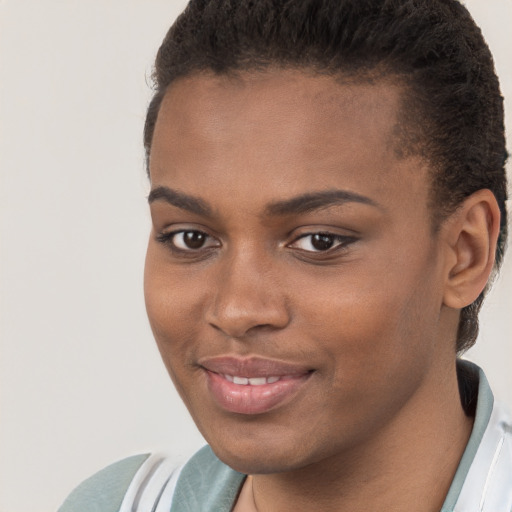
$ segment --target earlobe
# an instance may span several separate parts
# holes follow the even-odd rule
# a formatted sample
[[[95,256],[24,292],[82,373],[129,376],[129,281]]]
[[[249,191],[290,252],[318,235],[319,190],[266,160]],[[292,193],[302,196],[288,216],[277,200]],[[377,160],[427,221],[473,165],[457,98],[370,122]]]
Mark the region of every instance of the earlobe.
[[[443,301],[446,306],[457,309],[467,306],[475,300],[486,286],[494,265],[496,247],[500,224],[500,210],[494,195],[490,190],[484,189],[476,192],[468,197],[447,223],[447,238],[449,242],[446,275],[446,283]]]

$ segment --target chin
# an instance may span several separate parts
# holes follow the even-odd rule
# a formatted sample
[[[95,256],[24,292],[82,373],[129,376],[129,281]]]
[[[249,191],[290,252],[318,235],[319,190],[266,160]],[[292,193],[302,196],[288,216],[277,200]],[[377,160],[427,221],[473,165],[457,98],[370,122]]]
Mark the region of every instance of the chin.
[[[285,455],[277,454],[273,454],[273,456],[269,456],[268,451],[263,448],[259,449],[258,453],[250,454],[242,454],[225,451],[219,451],[212,447],[213,451],[221,461],[233,469],[241,473],[250,475],[261,474],[272,474],[290,471],[296,468]]]
[[[271,437],[255,439],[241,434],[230,439],[207,438],[212,449],[218,458],[233,469],[244,474],[270,474],[296,470],[306,466],[314,462],[315,458],[311,452],[313,447],[308,447],[302,442],[295,440],[289,435],[284,438],[275,434]]]

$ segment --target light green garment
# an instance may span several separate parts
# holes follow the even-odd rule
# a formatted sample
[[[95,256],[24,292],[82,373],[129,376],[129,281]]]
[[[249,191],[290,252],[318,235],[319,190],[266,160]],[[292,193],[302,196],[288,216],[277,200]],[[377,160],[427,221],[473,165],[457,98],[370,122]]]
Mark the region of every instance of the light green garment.
[[[109,466],[105,468],[86,480],[71,493],[60,508],[58,512],[118,512],[128,487],[139,468],[149,456],[148,454],[129,457]]]
[[[170,512],[230,512],[237,497],[245,476],[236,472],[224,464],[214,455],[209,446],[205,446],[192,457],[182,469],[174,495]],[[136,473],[148,458],[149,454],[126,458],[107,467],[86,480],[70,494],[58,512],[119,512],[125,495]]]

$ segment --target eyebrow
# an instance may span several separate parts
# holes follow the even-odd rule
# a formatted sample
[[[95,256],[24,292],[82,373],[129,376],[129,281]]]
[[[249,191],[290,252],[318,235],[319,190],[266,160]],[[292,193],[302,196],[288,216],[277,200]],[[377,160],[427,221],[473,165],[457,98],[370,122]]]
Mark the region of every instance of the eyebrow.
[[[265,208],[265,216],[282,216],[294,214],[301,214],[338,205],[342,205],[349,202],[354,202],[382,208],[377,202],[365,196],[349,191],[335,189],[333,190],[321,191],[303,194],[289,199],[272,203]],[[178,191],[165,186],[159,186],[151,190],[147,200],[150,204],[156,201],[164,201],[169,204],[192,213],[203,216],[211,217],[213,209],[208,203],[203,200]]]
[[[212,208],[203,200],[164,186],[160,186],[152,189],[148,197],[148,203],[150,204],[156,201],[163,201],[169,204],[192,213],[203,216],[212,216]]]
[[[327,208],[331,206],[341,205],[350,202],[354,202],[382,208],[377,202],[365,196],[344,190],[335,189],[331,190],[308,193],[289,199],[270,204],[266,209],[266,215],[270,216],[274,215],[281,216],[292,214],[301,214],[316,210]]]

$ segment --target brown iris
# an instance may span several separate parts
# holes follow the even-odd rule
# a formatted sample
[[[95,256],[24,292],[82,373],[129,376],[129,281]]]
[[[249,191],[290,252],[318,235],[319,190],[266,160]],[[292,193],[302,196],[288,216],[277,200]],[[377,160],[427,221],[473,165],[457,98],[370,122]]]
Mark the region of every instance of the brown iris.
[[[198,231],[188,231],[183,234],[183,240],[185,245],[191,249],[200,249],[204,244],[206,240],[206,235]]]
[[[323,251],[330,249],[334,243],[334,238],[332,235],[319,233],[312,236],[311,240],[311,244],[316,250]]]

